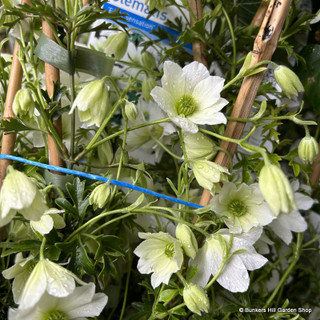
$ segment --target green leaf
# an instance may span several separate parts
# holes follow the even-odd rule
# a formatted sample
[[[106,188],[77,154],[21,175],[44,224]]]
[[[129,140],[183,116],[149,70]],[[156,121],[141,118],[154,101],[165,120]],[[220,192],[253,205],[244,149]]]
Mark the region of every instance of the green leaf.
[[[10,131],[7,133],[14,131],[14,132],[25,131],[41,131],[40,129],[27,126],[17,118],[11,118],[8,120],[4,120],[4,118],[1,122],[1,130]]]
[[[79,237],[78,237],[70,242],[64,243],[57,243],[56,246],[62,251],[61,256],[62,259],[67,260],[68,257],[71,257],[68,267],[70,269],[81,278],[85,274],[94,275],[95,273],[94,264],[88,256],[86,251]]]
[[[163,291],[162,291],[159,298],[159,301],[166,303],[170,302],[178,293],[178,290],[176,289],[168,289]]]
[[[188,282],[197,274],[198,270],[198,266],[197,265],[191,266],[193,265],[189,266],[188,267],[186,275],[186,279]]]
[[[1,255],[3,257],[20,252],[26,251],[29,252],[35,256],[39,253],[40,248],[41,244],[41,241],[37,240],[23,240],[25,241],[15,242],[4,242],[0,243],[0,248],[4,248],[4,249]]]

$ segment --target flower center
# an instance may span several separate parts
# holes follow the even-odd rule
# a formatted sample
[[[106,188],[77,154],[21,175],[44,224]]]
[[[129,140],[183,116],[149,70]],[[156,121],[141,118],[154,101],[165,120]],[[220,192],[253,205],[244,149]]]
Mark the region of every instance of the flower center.
[[[198,106],[197,103],[192,95],[188,94],[185,94],[178,100],[175,107],[178,115],[183,114],[186,116],[187,116],[195,112]]]
[[[61,311],[56,310],[52,310],[45,314],[42,320],[66,320],[68,319],[65,313]]]
[[[246,214],[247,212],[247,206],[242,201],[238,200],[235,200],[228,204],[228,210],[231,214],[235,216],[240,217]]]
[[[165,248],[165,254],[167,257],[172,259],[174,255],[175,251],[174,250],[174,244],[170,242],[170,243],[167,244]]]

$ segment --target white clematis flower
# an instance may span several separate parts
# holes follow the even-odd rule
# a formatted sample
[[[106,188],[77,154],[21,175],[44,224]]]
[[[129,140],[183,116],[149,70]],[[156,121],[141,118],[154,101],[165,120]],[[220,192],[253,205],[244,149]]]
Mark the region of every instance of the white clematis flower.
[[[222,218],[224,222],[232,233],[240,233],[247,232],[254,227],[258,227],[268,225],[274,218],[260,191],[258,184],[253,184],[249,186],[243,183],[237,187],[234,183],[229,182],[224,184],[219,194],[214,196],[211,201],[211,208],[216,212],[217,216]]]
[[[35,264],[33,259],[35,258],[32,255],[24,259],[21,252],[16,255],[15,264],[9,268],[2,271],[3,277],[7,279],[13,279],[12,290],[15,303],[18,303],[19,299],[27,281],[33,269]]]
[[[157,287],[162,283],[168,284],[169,281],[172,274],[180,270],[183,260],[183,253],[180,242],[169,234],[162,232],[157,233],[138,233],[139,237],[146,240],[141,243],[133,252],[140,258],[137,267],[140,273],[145,274],[153,273],[151,277],[151,283],[153,288]]]
[[[234,235],[230,253],[231,254],[239,250],[245,250],[248,252],[243,252],[233,255],[227,262],[217,280],[220,285],[232,292],[244,292],[249,288],[250,279],[247,270],[254,270],[262,267],[268,260],[264,257],[256,252],[253,245],[261,235],[262,229],[255,229],[245,234],[239,235]],[[221,229],[209,238],[208,238],[202,248],[198,250],[197,256],[191,263],[191,265],[197,265],[198,271],[194,278],[191,281],[205,288],[212,274],[214,276],[222,265],[225,251],[230,239],[230,234],[228,229]]]
[[[87,126],[95,125],[99,127],[107,115],[109,108],[109,87],[105,83],[103,79],[99,79],[90,82],[84,86],[78,94],[76,98],[73,103],[72,107],[69,113],[70,115],[74,110],[77,106],[79,117],[81,122],[85,122]]]
[[[66,297],[74,291],[75,287],[75,281],[76,277],[73,273],[61,266],[47,259],[41,259],[34,268],[27,281],[24,288],[19,300],[19,309],[28,309],[34,306],[41,299],[42,295],[46,292],[51,295],[57,297]]]
[[[223,78],[216,76],[210,76],[209,72],[205,66],[198,62],[193,62],[183,68],[177,64],[169,61],[164,62],[164,74],[161,80],[162,87],[157,86],[151,91],[151,95],[161,108],[162,110],[166,112],[172,121],[184,131],[195,133],[198,131],[198,125],[208,124],[213,125],[222,123],[226,124],[226,118],[220,111],[229,101],[220,97],[224,82]]]
[[[50,208],[50,209],[44,212],[39,221],[31,221],[30,224],[34,230],[35,230],[41,234],[44,235],[44,234],[48,234],[53,228],[53,227],[57,229],[61,229],[65,227],[65,222],[62,216],[60,216],[60,213],[64,212],[64,210],[59,210],[55,208]]]
[[[298,211],[301,210],[309,210],[312,206],[314,204],[314,200],[310,197],[302,193],[298,192],[299,186],[299,181],[295,181],[291,184],[294,194],[294,196],[297,207],[298,210],[294,210],[288,213],[280,213],[276,220],[273,221],[269,226],[277,236],[281,239],[288,245],[291,243],[293,237],[292,232],[304,232],[307,228],[307,224],[305,220]]]
[[[66,297],[57,297],[44,293],[38,303],[33,307],[26,309],[10,309],[8,320],[18,320],[22,319],[27,320],[48,320],[65,319],[72,320],[70,319],[84,320],[88,318],[99,316],[107,303],[108,297],[103,293],[95,293],[95,285],[92,283],[75,288],[71,294]]]
[[[7,174],[4,180],[0,193],[0,226],[4,226],[10,222],[17,212],[21,213],[26,219],[38,221],[42,215],[48,208],[44,197],[37,188],[25,174],[16,170],[10,165],[7,170]]]

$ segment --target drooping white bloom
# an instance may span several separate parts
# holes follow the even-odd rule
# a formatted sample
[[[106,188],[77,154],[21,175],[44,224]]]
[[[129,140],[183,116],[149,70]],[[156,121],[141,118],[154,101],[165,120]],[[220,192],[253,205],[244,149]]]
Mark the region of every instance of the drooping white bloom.
[[[196,179],[200,186],[214,193],[216,184],[227,179],[225,175],[229,173],[227,168],[223,167],[216,163],[211,161],[205,160],[198,160],[193,163],[193,165],[192,169]]]
[[[220,111],[229,101],[220,97],[220,93],[223,87],[224,79],[217,76],[211,76],[205,66],[198,62],[193,62],[183,68],[174,62],[166,61],[164,64],[164,74],[161,80],[162,87],[157,86],[151,91],[151,95],[161,108],[161,109],[167,113],[171,120],[185,131],[195,133],[199,130],[197,125],[208,124],[214,125],[215,124],[226,123],[226,118]]]
[[[77,106],[80,120],[86,123],[88,126],[95,125],[99,127],[106,116],[108,112],[109,108],[109,87],[105,83],[103,79],[100,79],[89,82],[79,93],[73,103],[72,107],[69,113],[70,115],[74,110]]]
[[[60,216],[60,213],[64,212],[63,210],[59,210],[55,208],[50,208],[50,209],[44,212],[39,221],[31,221],[30,223],[33,229],[43,235],[49,233],[53,228],[54,227],[57,229],[61,229],[65,227],[65,222],[62,216]]]
[[[38,221],[48,208],[44,197],[37,188],[25,174],[16,170],[10,165],[7,170],[7,174],[4,180],[0,193],[0,227],[10,222],[17,212],[21,213],[26,219]]]
[[[141,239],[146,239],[133,252],[140,258],[137,267],[140,273],[145,274],[153,273],[151,277],[151,283],[154,289],[162,283],[168,284],[169,281],[172,274],[180,270],[183,260],[183,253],[180,242],[169,234],[162,232],[157,233],[140,233],[138,234]]]
[[[262,267],[268,260],[261,255],[257,253],[253,246],[261,234],[262,229],[254,229],[247,233],[240,235],[234,235],[230,252],[231,254],[239,250],[246,250],[246,252],[235,254],[228,260],[217,280],[220,285],[232,292],[245,292],[248,288],[250,281],[247,269],[248,270],[254,270]],[[203,287],[205,287],[211,276],[217,273],[223,262],[225,250],[229,242],[230,238],[229,230],[225,229],[221,229],[209,238],[207,238],[202,248],[198,250],[197,256],[191,263],[191,265],[197,265],[198,272],[191,281]]]
[[[224,184],[220,192],[211,199],[211,207],[218,217],[221,217],[232,233],[238,233],[247,232],[254,227],[258,227],[268,225],[274,218],[259,189],[258,184],[253,184],[249,186],[243,183],[237,187],[234,183],[229,182]]]
[[[278,216],[280,212],[287,213],[296,209],[296,205],[291,186],[288,179],[285,175],[280,168],[273,164],[267,163],[263,167],[260,172],[259,179],[259,186],[262,193],[274,216]]]
[[[42,295],[46,292],[51,295],[57,297],[66,297],[74,291],[75,287],[75,280],[76,276],[71,272],[63,267],[47,259],[41,259],[37,264],[30,275],[26,283],[22,293],[19,300],[19,309],[28,309],[34,306],[41,299]]]
[[[15,264],[9,268],[2,271],[2,274],[4,278],[9,279],[13,279],[12,290],[15,303],[18,303],[19,299],[27,281],[35,265],[33,256],[30,256],[24,259],[21,252],[16,255],[15,262]]]
[[[294,196],[297,207],[297,210],[294,210],[288,213],[283,212],[279,214],[279,215],[269,226],[278,237],[283,240],[286,244],[290,244],[293,237],[292,232],[304,232],[307,228],[307,224],[304,218],[300,214],[299,210],[309,210],[312,206],[314,204],[314,200],[310,197],[298,191],[299,187],[299,181],[294,181],[291,185],[294,192]]]
[[[50,295],[46,292],[42,296],[38,303],[32,307],[27,309],[10,309],[8,319],[11,320],[44,320],[66,319],[70,320],[73,319],[82,320],[93,317],[99,316],[107,303],[108,297],[103,293],[95,293],[95,285],[92,283],[75,288],[74,291],[65,297],[58,297]]]

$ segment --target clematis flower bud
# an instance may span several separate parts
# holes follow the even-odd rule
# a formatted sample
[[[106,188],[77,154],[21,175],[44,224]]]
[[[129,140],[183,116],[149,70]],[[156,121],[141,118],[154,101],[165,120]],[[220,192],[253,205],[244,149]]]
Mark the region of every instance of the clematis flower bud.
[[[94,205],[94,207],[100,208],[104,207],[107,203],[111,194],[111,190],[109,184],[101,184],[97,186],[92,192],[89,199],[89,203]]]
[[[89,126],[94,124],[99,127],[106,116],[108,112],[109,98],[109,87],[105,83],[103,79],[95,80],[86,85],[78,94],[75,100],[69,113],[70,115],[77,106],[78,110],[80,121],[85,122]]]
[[[183,224],[178,224],[177,228],[176,229],[176,238],[181,242],[183,249],[187,256],[193,259],[194,259],[198,250],[198,244],[196,239],[192,231],[187,225]]]
[[[117,59],[121,59],[125,54],[127,50],[128,46],[128,36],[126,32],[120,32],[110,35],[107,39],[105,46],[104,51],[107,55],[112,56]]]
[[[151,90],[157,86],[157,83],[153,78],[145,77],[142,83],[142,93],[144,98],[148,103],[151,100],[153,100],[152,96],[150,94]]]
[[[145,50],[142,54],[141,58],[142,64],[146,67],[150,69],[155,69],[156,67],[156,62],[154,57],[150,52],[146,51]]]
[[[125,109],[125,113],[128,118],[131,122],[135,122],[136,119],[138,115],[138,112],[135,104],[131,102],[126,100]]]
[[[183,138],[185,146],[188,159],[193,160],[211,160],[215,155],[217,151],[216,150],[216,145],[211,139],[200,132],[198,132],[194,134],[188,132],[184,132],[183,134]]]
[[[211,191],[213,190],[215,184],[219,182],[224,178],[222,174],[228,174],[228,169],[219,165],[216,163],[210,161],[204,160],[199,160],[194,163],[193,167],[193,171],[196,179],[198,181],[199,185],[208,190]]]
[[[311,164],[315,159],[317,156],[319,152],[319,147],[317,142],[314,138],[310,136],[305,136],[300,142],[298,148],[298,154],[303,163],[307,164]]]
[[[300,92],[304,92],[304,88],[300,80],[296,74],[291,70],[287,67],[282,65],[281,66],[277,66],[274,71],[274,75],[275,79],[283,91],[289,98],[293,95],[297,96],[299,91]]]
[[[183,292],[183,298],[186,305],[190,311],[197,314],[201,317],[201,312],[206,312],[206,314],[209,310],[210,304],[209,299],[206,293],[202,287],[198,285],[193,283],[189,283],[184,287]]]
[[[280,168],[275,165],[271,164],[266,164],[262,169],[260,173],[259,180],[259,186],[262,193],[274,216],[278,216],[281,212],[288,213],[295,209],[297,209],[294,196],[289,181]]]
[[[30,121],[34,113],[35,103],[32,97],[31,93],[29,89],[23,88],[25,89],[20,89],[16,94],[13,103],[13,111],[15,115],[20,117],[21,119],[26,121]]]

